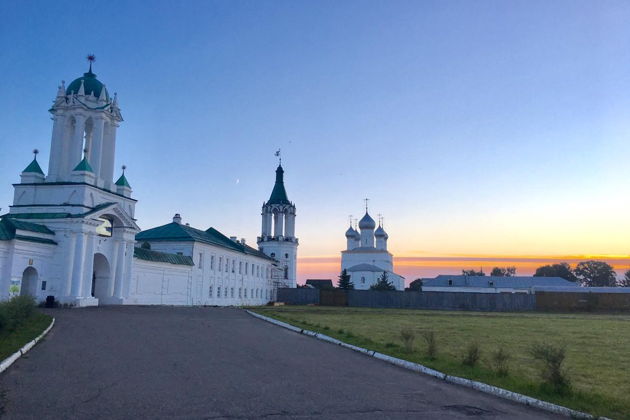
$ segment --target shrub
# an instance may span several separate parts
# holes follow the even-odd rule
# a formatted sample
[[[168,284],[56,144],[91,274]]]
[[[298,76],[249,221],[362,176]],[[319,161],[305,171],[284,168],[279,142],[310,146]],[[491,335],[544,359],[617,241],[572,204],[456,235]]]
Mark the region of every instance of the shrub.
[[[437,353],[437,344],[435,335],[434,331],[430,330],[428,331],[424,331],[422,335],[425,340],[427,345],[426,352],[427,357],[432,360],[436,359]]]
[[[463,364],[468,366],[473,367],[477,364],[479,360],[481,355],[481,351],[478,342],[471,342],[467,347],[465,355],[462,361]]]
[[[509,353],[502,347],[498,347],[500,348],[493,352],[491,357],[493,368],[498,376],[504,377],[508,375],[509,371],[509,366],[508,364],[510,357]]]
[[[416,335],[415,337],[415,332],[410,328],[403,328],[400,333],[400,337],[404,347],[406,351],[410,353],[413,352],[413,345]]]
[[[551,387],[557,393],[561,395],[570,393],[571,388],[569,379],[563,366],[566,356],[566,351],[565,347],[560,347],[545,343],[538,343],[531,346],[530,353],[533,358],[542,362],[541,376],[545,384]]]
[[[34,298],[27,296],[15,296],[8,301],[1,304],[0,307],[0,329],[5,329],[13,331],[27,319],[33,315],[36,305]]]

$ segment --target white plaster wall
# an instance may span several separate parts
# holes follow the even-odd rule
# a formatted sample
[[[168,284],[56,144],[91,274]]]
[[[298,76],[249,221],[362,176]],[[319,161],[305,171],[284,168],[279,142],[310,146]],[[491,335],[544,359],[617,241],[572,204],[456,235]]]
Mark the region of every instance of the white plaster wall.
[[[346,269],[364,263],[373,265],[383,269],[386,271],[393,271],[392,255],[386,251],[380,251],[374,250],[372,251],[367,251],[363,252],[359,251],[346,252],[342,252],[342,261],[341,270]]]

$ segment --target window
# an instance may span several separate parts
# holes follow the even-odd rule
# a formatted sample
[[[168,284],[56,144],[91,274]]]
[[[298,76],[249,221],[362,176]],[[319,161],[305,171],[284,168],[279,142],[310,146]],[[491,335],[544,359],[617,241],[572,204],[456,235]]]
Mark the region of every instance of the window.
[[[288,259],[289,258],[289,254],[287,253],[285,253],[285,258]]]
[[[201,253],[199,253],[199,257],[198,268],[201,269],[203,268],[203,254]]]
[[[238,297],[241,298],[242,296],[242,288],[239,287],[238,292]]]
[[[451,279],[448,280],[448,285],[451,286],[453,285],[453,280]]]
[[[211,285],[210,284],[209,289],[208,297],[211,298],[213,297],[213,286]]]
[[[244,298],[247,298],[247,290],[245,287],[244,292]]]
[[[233,286],[230,290],[230,297],[233,298],[234,298],[234,290]]]
[[[100,225],[96,228],[96,232],[99,236],[110,237],[112,236],[112,232],[113,226],[112,219],[109,218],[105,216],[96,219],[100,222]]]
[[[215,257],[213,254],[211,257],[210,265],[210,269],[213,270],[215,269]]]
[[[288,266],[285,266],[284,269],[284,279],[288,279]]]
[[[245,264],[245,273],[247,276],[249,269],[249,264],[247,261]]]
[[[219,285],[217,288],[217,298],[221,298],[221,288]]]
[[[231,272],[234,273],[235,273],[235,260],[232,260],[232,267]]]
[[[219,257],[219,271],[222,271],[222,257]]]
[[[42,280],[41,289],[43,291],[47,290],[46,289],[46,283],[48,283],[44,280],[43,282]]]
[[[226,272],[230,271],[229,270],[229,260],[230,259],[226,258],[225,271]]]
[[[183,252],[177,252],[177,256],[178,255],[182,256],[183,254]]]
[[[365,282],[365,277],[361,277],[361,283],[364,284]]]
[[[257,265],[256,268],[256,276],[259,277],[260,277],[260,266]]]
[[[238,273],[241,274],[242,274],[242,261],[239,261],[239,268]]]
[[[228,289],[226,286],[224,289],[224,297],[227,298],[228,296]]]
[[[250,295],[253,299],[254,295],[254,289],[253,288],[249,291],[251,292]]]

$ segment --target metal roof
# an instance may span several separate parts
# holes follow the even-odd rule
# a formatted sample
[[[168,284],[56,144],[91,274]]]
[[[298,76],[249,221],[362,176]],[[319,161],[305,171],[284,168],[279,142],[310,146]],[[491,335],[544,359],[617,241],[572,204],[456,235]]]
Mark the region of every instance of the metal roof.
[[[371,264],[363,263],[347,268],[347,271],[354,272],[364,271],[369,272],[389,272],[388,270],[381,268]]]
[[[155,251],[143,248],[135,247],[134,250],[134,257],[143,260],[155,262],[159,262],[168,263],[176,265],[182,265],[193,266],[194,264],[192,258],[188,256]]]
[[[16,234],[17,230],[44,234],[49,235],[55,235],[55,233],[45,226],[43,225],[6,218],[2,218],[0,221],[0,240],[11,240],[15,239],[56,245],[56,242],[49,238],[36,237],[25,235]]]

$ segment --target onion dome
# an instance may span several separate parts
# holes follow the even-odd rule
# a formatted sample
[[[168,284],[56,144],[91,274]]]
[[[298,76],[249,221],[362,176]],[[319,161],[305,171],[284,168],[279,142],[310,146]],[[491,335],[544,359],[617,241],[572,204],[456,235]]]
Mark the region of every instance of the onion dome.
[[[66,90],[66,94],[69,95],[73,93],[75,94],[79,93],[81,87],[83,84],[83,91],[86,96],[93,94],[96,98],[100,97],[102,91],[105,90],[105,98],[108,103],[109,101],[109,96],[104,84],[96,78],[96,74],[92,73],[91,63],[90,67],[88,72],[83,74],[83,76],[76,79],[69,84]]]
[[[387,237],[387,235],[383,228],[379,225],[375,232],[375,237]]]
[[[375,221],[372,219],[370,215],[366,212],[362,219],[359,222],[359,228],[362,230],[366,229],[371,230],[375,229],[376,225]]]
[[[345,234],[346,238],[354,238],[355,236],[355,231],[351,225],[346,232]]]

